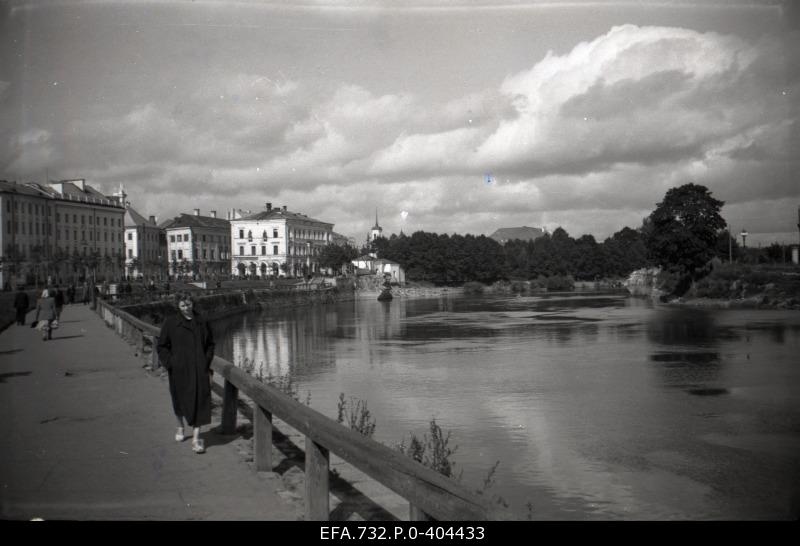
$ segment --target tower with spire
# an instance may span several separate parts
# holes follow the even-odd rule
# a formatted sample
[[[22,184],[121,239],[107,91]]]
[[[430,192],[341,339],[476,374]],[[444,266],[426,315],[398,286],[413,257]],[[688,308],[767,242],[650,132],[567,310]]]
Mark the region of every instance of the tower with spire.
[[[376,207],[376,216],[375,225],[371,229],[368,235],[368,242],[373,242],[378,238],[382,236],[382,229],[379,225],[378,220],[378,213]]]

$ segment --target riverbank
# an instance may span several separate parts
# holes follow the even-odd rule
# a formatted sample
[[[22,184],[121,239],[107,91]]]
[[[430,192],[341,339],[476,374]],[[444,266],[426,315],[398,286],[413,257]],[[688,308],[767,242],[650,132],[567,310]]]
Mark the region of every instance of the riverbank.
[[[797,267],[781,266],[715,263],[711,272],[706,276],[692,283],[684,295],[678,297],[669,295],[677,289],[678,278],[657,268],[642,269],[633,272],[626,281],[626,287],[631,295],[648,297],[657,302],[670,305],[715,308],[766,309],[800,309],[800,271]]]

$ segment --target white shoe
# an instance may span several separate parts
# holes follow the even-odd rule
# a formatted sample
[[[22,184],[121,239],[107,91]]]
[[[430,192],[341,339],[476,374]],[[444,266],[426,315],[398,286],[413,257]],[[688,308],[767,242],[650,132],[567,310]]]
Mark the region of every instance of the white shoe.
[[[197,440],[193,440],[192,444],[192,448],[195,453],[200,454],[204,453],[205,451],[204,442],[201,438]]]
[[[182,427],[178,427],[175,436],[175,441],[177,442],[181,442],[185,440],[184,430]]]

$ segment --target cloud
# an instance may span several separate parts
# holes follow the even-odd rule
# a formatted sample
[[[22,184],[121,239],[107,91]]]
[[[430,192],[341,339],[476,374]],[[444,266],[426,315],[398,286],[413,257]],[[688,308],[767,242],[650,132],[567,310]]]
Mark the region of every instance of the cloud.
[[[437,100],[403,91],[377,93],[359,82],[319,81],[258,72],[218,71],[187,92],[127,105],[118,112],[93,113],[72,122],[64,130],[32,129],[14,139],[3,159],[9,173],[38,175],[48,165],[111,187],[121,182],[136,189],[144,206],[163,216],[190,197],[204,210],[243,207],[245,203],[282,202],[313,217],[334,222],[345,233],[366,233],[375,207],[387,208],[387,230],[487,233],[515,225],[564,225],[573,236],[591,232],[601,238],[627,225],[636,226],[670,187],[691,181],[707,185],[732,207],[757,198],[785,204],[797,196],[798,117],[795,102],[800,93],[799,47],[783,34],[751,42],[735,36],[677,28],[623,25],[558,55],[552,52],[531,62],[530,67],[460,96]]]

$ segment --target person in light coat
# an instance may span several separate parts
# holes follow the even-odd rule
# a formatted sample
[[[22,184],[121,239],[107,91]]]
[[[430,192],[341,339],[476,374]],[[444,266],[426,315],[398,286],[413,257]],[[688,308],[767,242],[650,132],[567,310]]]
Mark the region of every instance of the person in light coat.
[[[184,441],[184,422],[193,428],[192,447],[196,453],[203,453],[205,449],[204,442],[200,437],[201,427],[211,423],[211,377],[213,373],[210,366],[214,356],[215,344],[211,330],[205,319],[194,310],[194,303],[189,293],[181,292],[176,297],[178,314],[166,318],[159,335],[157,348],[160,361],[168,371],[169,387],[173,408],[178,424],[175,441]]]
[[[52,331],[51,326],[52,322],[56,317],[56,313],[55,300],[46,288],[37,302],[35,321],[37,322],[42,321],[41,325],[36,325],[42,330],[42,339],[45,341],[52,339]]]

